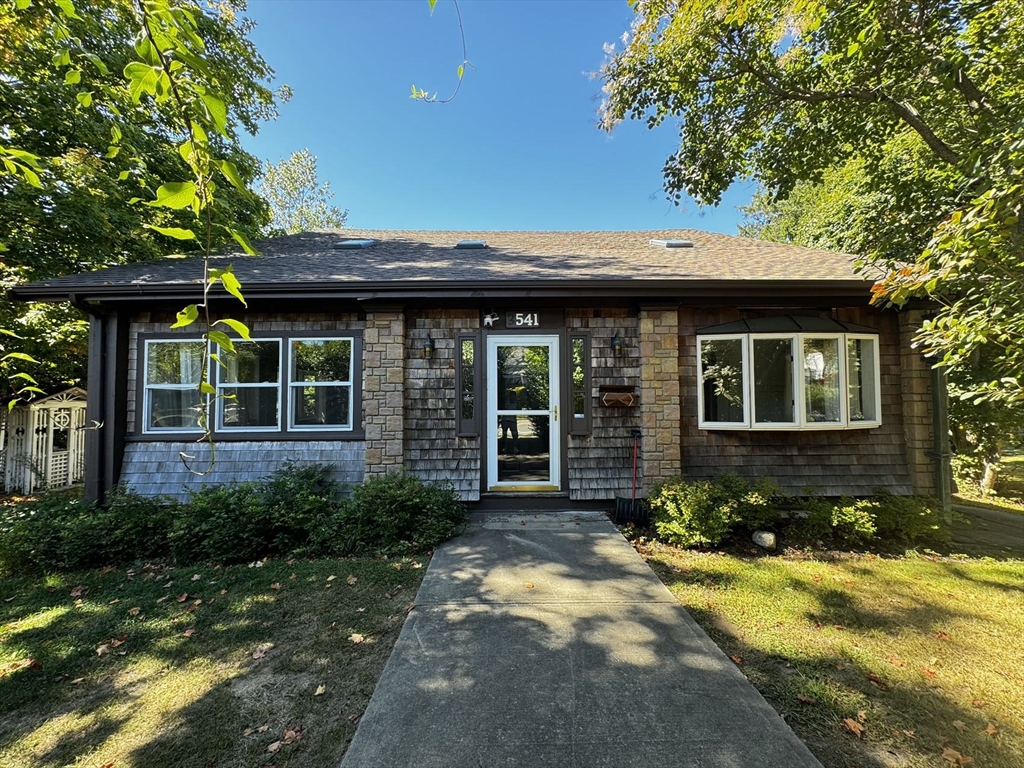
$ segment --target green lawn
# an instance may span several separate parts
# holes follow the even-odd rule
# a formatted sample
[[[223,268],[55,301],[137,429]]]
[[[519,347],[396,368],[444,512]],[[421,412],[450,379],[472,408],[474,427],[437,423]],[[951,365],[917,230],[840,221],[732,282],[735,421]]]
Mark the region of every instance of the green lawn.
[[[879,766],[960,766],[1005,768],[1024,765],[1024,562],[927,557],[887,558],[858,554],[831,560],[784,556],[747,557],[683,550],[642,541],[637,547],[676,596],[774,706],[827,767],[873,768]]]
[[[321,766],[338,764],[370,697],[425,570],[426,558],[395,560],[270,561],[258,567],[114,570],[43,579],[9,578],[0,581],[0,766],[46,766]]]

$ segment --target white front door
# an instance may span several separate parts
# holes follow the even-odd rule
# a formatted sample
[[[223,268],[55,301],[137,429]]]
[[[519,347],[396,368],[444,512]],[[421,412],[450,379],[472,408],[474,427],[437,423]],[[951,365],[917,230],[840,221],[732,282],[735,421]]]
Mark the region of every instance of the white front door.
[[[558,420],[559,385],[558,374],[558,337],[547,335],[492,335],[487,338],[487,490],[492,491],[560,491],[560,430]]]

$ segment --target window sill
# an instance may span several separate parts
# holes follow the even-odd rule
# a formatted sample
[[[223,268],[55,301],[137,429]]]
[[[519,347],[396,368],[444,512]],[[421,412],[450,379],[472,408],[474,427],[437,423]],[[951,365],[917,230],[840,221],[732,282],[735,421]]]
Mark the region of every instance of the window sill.
[[[290,442],[365,441],[365,433],[361,430],[356,431],[334,431],[270,432],[266,431],[215,433],[213,437],[215,443],[234,442]],[[125,443],[141,442],[184,442],[197,443],[203,434],[195,432],[171,432],[167,433],[130,433],[125,435]]]
[[[825,424],[821,425],[766,425],[753,427],[742,425],[729,425],[701,424],[697,428],[702,431],[781,432],[805,432],[842,431],[872,429],[881,427],[880,421],[860,424],[842,425]]]

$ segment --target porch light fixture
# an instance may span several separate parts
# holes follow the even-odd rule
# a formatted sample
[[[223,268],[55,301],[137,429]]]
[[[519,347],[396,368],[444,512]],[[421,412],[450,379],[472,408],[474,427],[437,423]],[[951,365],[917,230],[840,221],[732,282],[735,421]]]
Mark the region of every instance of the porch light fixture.
[[[618,356],[622,354],[623,344],[622,340],[616,331],[616,333],[611,341],[611,348],[614,355]]]
[[[424,357],[429,359],[432,358],[433,354],[435,350],[435,343],[429,333],[423,347]]]

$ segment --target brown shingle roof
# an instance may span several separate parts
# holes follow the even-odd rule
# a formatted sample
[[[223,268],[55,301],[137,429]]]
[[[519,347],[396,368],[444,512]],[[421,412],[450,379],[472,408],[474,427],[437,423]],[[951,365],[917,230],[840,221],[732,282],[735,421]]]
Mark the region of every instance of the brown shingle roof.
[[[853,256],[820,250],[692,230],[627,231],[623,232],[522,231],[482,232],[345,230],[310,232],[268,239],[255,244],[263,256],[252,257],[230,250],[215,257],[218,266],[229,262],[248,293],[262,286],[305,286],[331,284],[354,286],[422,285],[472,283],[571,282],[597,285],[625,281],[640,283],[722,281],[808,281],[822,286],[831,283],[867,283],[853,271]],[[187,258],[146,262],[42,281],[14,289],[14,296],[24,298],[70,292],[97,294],[108,288],[132,287],[144,295],[148,288],[193,285],[201,280],[201,258]],[[343,250],[332,247],[342,239],[371,238],[378,242],[367,249]],[[693,248],[664,248],[650,245],[652,239],[692,240]],[[454,249],[459,240],[487,240],[486,249]]]

